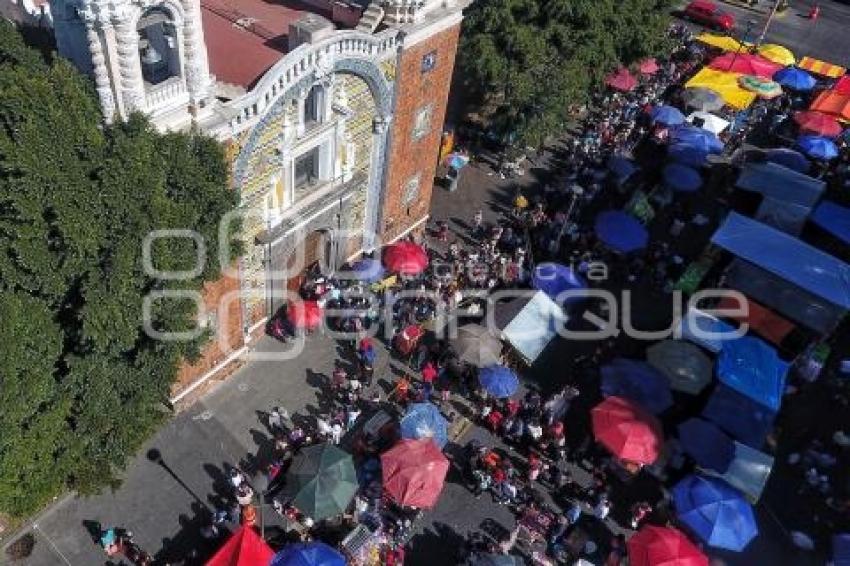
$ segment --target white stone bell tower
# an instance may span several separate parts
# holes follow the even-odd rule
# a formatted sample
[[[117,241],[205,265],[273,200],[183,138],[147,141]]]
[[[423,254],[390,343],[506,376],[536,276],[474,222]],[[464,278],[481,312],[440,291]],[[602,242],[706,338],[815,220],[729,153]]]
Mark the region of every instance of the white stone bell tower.
[[[124,119],[133,111],[140,111],[154,118],[159,126],[178,128],[186,125],[209,104],[212,90],[201,18],[200,0],[51,0],[51,9],[55,15],[54,26],[58,50],[82,71],[93,77],[105,120]]]

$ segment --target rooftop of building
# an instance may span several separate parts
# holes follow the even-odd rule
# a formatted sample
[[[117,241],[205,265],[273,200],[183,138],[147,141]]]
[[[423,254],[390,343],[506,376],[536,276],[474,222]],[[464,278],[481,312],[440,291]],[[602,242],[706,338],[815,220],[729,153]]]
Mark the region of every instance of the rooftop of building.
[[[201,0],[203,25],[208,54],[210,70],[218,81],[239,86],[248,90],[289,50],[289,26],[308,14],[317,14],[333,21],[338,28],[353,27],[351,17],[363,11],[363,0],[352,0],[348,2],[336,2],[332,0],[309,0],[310,4],[296,0]]]

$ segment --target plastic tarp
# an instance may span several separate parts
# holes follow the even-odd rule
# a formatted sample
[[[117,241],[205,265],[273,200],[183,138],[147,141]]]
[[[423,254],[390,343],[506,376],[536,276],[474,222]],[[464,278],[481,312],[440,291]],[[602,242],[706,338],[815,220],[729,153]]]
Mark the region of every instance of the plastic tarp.
[[[724,341],[721,337],[730,335],[736,330],[733,326],[708,313],[695,308],[690,308],[678,323],[675,335],[705,348],[714,353],[720,352]]]
[[[774,312],[751,299],[747,299],[748,313],[744,316],[733,317],[737,322],[747,323],[752,330],[775,345],[779,345],[790,332],[795,328],[794,324]],[[734,309],[738,308],[738,302],[728,297],[723,297],[717,305],[717,309]]]
[[[768,408],[720,383],[712,394],[702,414],[704,418],[713,422],[737,440],[753,447],[761,447],[772,428],[776,414]]]
[[[769,226],[771,226],[789,235],[796,236],[800,234],[806,221],[808,216],[811,212],[810,208],[800,205],[790,203],[771,197],[765,197],[755,215],[755,219]]]
[[[839,260],[807,244],[780,231],[736,213],[731,213],[724,223],[712,237],[712,242],[737,256],[826,300],[845,309],[850,308],[850,266]]]
[[[835,328],[847,311],[843,307],[837,306],[798,286],[789,284],[786,280],[748,262],[736,258],[726,270],[726,285],[739,291],[788,318],[803,327],[811,329],[826,335]]]
[[[735,441],[735,456],[726,472],[720,476],[728,483],[742,492],[754,503],[758,502],[770,475],[774,462],[774,458],[760,451]]]
[[[850,209],[839,205],[829,200],[825,200],[819,205],[815,209],[810,219],[817,226],[846,243],[850,244]]]
[[[645,362],[623,358],[617,358],[600,368],[601,378],[601,390],[605,396],[623,397],[635,402],[654,414],[662,413],[674,404],[667,379],[657,369]]]
[[[716,135],[721,133],[730,126],[730,122],[720,117],[708,112],[700,111],[696,111],[687,116],[687,122],[691,124],[706,130]]]
[[[808,172],[811,168],[811,162],[801,153],[789,148],[775,148],[767,151],[766,156],[767,160],[804,174]]]
[[[692,418],[677,426],[678,434],[682,448],[686,454],[692,457],[698,466],[721,473],[726,472],[734,457],[734,441],[713,423],[699,418]]]
[[[781,405],[789,365],[780,359],[774,348],[758,338],[746,336],[735,340],[724,343],[717,362],[717,375],[721,382],[777,413]]]
[[[809,109],[830,115],[838,119],[846,121],[850,121],[850,94],[842,94],[834,90],[828,90],[819,94],[811,104]]]
[[[566,318],[561,308],[555,303],[543,291],[538,291],[522,308],[519,312],[504,328],[502,332],[502,338],[511,344],[518,353],[530,364],[536,359],[551,340],[556,337],[560,328],[564,325]]]
[[[745,190],[754,192],[788,203],[805,206],[809,208],[815,205],[827,187],[825,182],[801,173],[777,163],[765,162],[763,163],[748,163],[742,170],[736,182],[736,187]]]
[[[757,95],[740,87],[738,80],[741,75],[738,73],[729,73],[712,69],[705,67],[693,76],[685,85],[687,88],[696,87],[701,87],[708,88],[718,93],[728,105],[738,110],[746,109],[752,104]]]

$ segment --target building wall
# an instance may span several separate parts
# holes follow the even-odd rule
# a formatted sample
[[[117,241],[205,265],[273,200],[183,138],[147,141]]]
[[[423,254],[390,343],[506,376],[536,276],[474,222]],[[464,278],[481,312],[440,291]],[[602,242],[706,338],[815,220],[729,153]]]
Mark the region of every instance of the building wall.
[[[382,237],[385,242],[395,239],[428,214],[439,152],[442,131],[460,31],[460,23],[404,49],[400,56],[396,86],[396,104],[393,119],[386,185],[383,204]],[[433,69],[423,71],[423,58],[433,56]],[[430,114],[424,133],[420,127],[423,111]]]
[[[205,284],[202,293],[204,301],[204,311],[199,314],[199,320],[214,334],[204,348],[200,358],[195,363],[183,362],[178,371],[177,379],[172,388],[172,395],[176,395],[203,375],[211,370],[244,345],[242,310],[238,295],[240,287],[238,278],[223,276],[216,281]]]

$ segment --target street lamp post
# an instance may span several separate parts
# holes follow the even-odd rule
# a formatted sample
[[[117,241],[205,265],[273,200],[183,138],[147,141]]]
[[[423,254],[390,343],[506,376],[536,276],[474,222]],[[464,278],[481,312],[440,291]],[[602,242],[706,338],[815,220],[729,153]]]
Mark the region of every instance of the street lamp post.
[[[782,3],[782,0],[775,0],[772,8],[770,12],[760,35],[756,43],[756,47],[760,46],[762,42],[763,42],[769,28],[769,27],[779,8]]]

